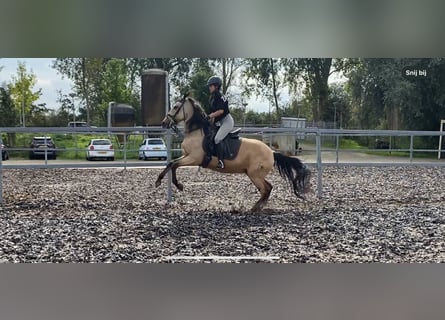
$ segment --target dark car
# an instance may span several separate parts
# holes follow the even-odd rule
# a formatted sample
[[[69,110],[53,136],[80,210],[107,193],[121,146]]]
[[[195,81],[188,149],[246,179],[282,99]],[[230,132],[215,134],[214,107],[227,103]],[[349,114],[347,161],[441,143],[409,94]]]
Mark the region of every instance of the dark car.
[[[30,145],[31,151],[30,149],[29,158],[32,159],[39,157],[45,157],[45,149],[46,151],[48,160],[49,159],[56,159],[56,146],[54,142],[51,137],[34,137]]]
[[[387,141],[379,139],[376,139],[375,144],[375,149],[389,149],[390,145],[391,144]]]
[[[78,121],[74,122],[70,122],[68,123],[68,127],[91,127],[85,122]]]
[[[68,123],[68,127],[73,128],[98,128],[95,126],[90,125],[86,122],[78,121],[74,122],[70,122]]]
[[[9,154],[7,148],[2,142],[0,139],[0,144],[1,154],[2,160],[8,160],[9,158]]]

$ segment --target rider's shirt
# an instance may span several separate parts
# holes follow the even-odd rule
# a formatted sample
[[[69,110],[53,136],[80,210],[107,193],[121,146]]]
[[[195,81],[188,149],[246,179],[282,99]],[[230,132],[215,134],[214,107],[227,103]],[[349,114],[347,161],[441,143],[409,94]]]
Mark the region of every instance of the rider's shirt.
[[[215,122],[221,121],[227,114],[229,114],[228,102],[227,98],[218,91],[215,91],[212,95],[210,101],[210,112],[212,113],[218,110],[224,110],[224,113],[218,117],[215,118]]]

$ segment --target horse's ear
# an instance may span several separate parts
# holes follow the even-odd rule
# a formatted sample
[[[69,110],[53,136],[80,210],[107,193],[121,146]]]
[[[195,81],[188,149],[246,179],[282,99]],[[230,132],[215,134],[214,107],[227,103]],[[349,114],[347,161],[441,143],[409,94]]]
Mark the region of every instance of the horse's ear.
[[[188,91],[187,93],[186,91],[183,96],[183,101],[187,100],[186,99],[189,95]]]

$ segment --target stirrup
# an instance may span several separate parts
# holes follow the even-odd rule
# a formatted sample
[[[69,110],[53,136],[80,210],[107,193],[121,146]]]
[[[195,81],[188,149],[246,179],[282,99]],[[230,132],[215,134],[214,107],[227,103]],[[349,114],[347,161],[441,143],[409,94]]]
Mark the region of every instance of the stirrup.
[[[224,169],[225,166],[224,165],[223,160],[218,160],[217,168],[220,169]]]

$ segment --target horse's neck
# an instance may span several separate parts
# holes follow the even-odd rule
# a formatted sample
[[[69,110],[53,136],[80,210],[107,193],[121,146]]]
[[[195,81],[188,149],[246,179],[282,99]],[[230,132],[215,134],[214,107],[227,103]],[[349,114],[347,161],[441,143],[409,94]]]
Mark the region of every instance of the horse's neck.
[[[196,129],[192,131],[189,130],[189,128],[185,128],[184,137],[184,139],[189,138],[195,138],[195,139],[199,137],[203,138],[205,134],[203,129]]]

